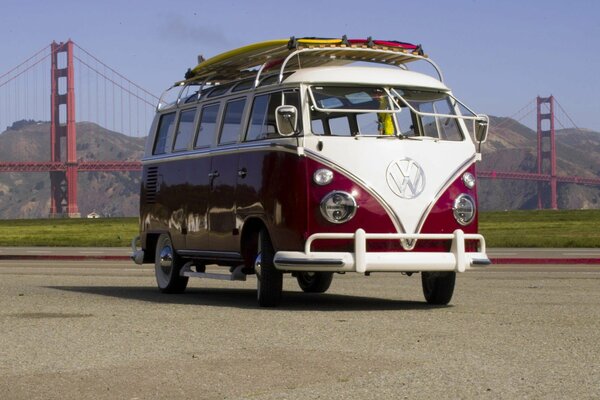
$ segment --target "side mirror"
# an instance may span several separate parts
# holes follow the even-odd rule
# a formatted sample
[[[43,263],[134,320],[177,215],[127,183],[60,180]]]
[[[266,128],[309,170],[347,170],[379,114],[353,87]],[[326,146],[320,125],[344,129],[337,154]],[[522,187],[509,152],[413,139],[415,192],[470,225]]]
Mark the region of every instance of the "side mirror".
[[[475,130],[475,138],[477,142],[482,143],[486,141],[488,133],[489,125],[489,120],[487,116],[479,116],[479,118],[478,119],[474,121],[475,127],[474,132]]]
[[[276,123],[277,129],[279,134],[283,136],[290,136],[296,133],[297,130],[298,114],[296,107],[289,105],[282,105],[277,107],[275,112],[276,116]]]

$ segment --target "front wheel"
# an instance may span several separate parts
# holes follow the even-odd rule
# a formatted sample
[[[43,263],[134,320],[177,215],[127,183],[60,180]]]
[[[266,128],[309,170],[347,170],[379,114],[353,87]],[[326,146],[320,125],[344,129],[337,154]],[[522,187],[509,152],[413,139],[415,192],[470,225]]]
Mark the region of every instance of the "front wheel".
[[[161,292],[166,293],[181,293],[186,289],[189,277],[180,276],[180,271],[182,266],[179,258],[175,252],[169,234],[161,234],[157,240],[155,258],[155,274],[158,287]]]
[[[422,285],[424,296],[428,304],[437,305],[447,305],[452,298],[455,285],[456,272],[422,272],[421,275],[422,281]]]
[[[267,231],[264,229],[260,231],[259,235],[254,268],[257,276],[257,298],[259,306],[264,307],[275,307],[280,304],[282,295],[283,275],[281,271],[277,270],[274,265],[274,250]]]
[[[326,292],[329,288],[332,282],[333,276],[333,272],[299,272],[296,277],[299,285],[302,290],[307,293],[322,293]]]

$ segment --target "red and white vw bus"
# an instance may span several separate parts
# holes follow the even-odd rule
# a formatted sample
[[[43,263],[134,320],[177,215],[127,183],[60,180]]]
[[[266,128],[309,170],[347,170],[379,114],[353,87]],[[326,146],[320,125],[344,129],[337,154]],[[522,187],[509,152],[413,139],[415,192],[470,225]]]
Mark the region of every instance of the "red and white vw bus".
[[[483,237],[478,232],[475,162],[480,159],[479,146],[487,137],[488,117],[476,114],[460,102],[445,84],[439,69],[417,46],[399,42],[365,40],[303,39],[257,43],[202,62],[168,92],[173,101],[162,98],[149,135],[144,158],[140,208],[140,237],[133,241],[135,263],[154,263],[158,287],[163,293],[183,292],[190,277],[245,280],[247,275],[256,275],[259,306],[276,306],[281,302],[283,274],[292,274],[304,292],[326,292],[335,273],[356,272],[367,276],[375,272],[420,273],[426,302],[446,305],[452,297],[456,273],[489,264]],[[433,67],[433,76],[410,69],[417,61]],[[217,265],[230,269],[223,274],[206,272],[206,265]]]

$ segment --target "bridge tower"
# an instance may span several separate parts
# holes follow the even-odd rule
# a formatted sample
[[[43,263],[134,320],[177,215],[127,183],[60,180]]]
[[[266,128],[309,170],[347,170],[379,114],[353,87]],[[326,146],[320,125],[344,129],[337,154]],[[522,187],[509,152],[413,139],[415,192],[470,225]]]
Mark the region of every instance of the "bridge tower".
[[[52,42],[51,47],[51,127],[50,140],[51,162],[66,162],[66,171],[50,171],[51,200],[50,217],[80,217],[77,202],[77,188],[78,166],[76,151],[75,95],[74,88],[73,42],[70,40],[65,43]]]
[[[537,173],[549,176],[550,196],[550,209],[558,209],[557,194],[556,155],[554,116],[554,98],[552,95],[546,98],[537,97]],[[538,209],[542,209],[545,207],[544,194],[547,193],[547,182],[543,181],[538,181]]]

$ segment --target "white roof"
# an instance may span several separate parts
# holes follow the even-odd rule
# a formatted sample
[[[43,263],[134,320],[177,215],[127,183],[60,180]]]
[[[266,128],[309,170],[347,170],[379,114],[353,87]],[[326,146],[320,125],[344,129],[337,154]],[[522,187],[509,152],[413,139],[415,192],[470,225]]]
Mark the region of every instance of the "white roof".
[[[404,70],[399,68],[382,67],[348,66],[334,66],[332,67],[319,67],[299,69],[284,80],[285,83],[323,83],[346,84],[356,84],[409,87],[416,87],[447,91],[450,89],[438,80],[430,76],[417,72]]]

